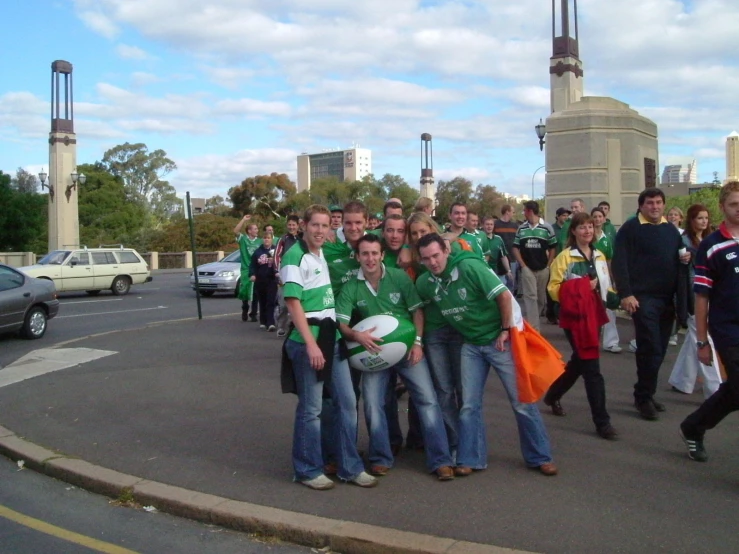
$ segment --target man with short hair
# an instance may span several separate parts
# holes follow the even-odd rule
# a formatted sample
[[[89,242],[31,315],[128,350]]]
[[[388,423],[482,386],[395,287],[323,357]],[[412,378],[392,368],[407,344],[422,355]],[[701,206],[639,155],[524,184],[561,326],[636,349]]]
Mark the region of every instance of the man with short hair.
[[[617,291],[621,300],[621,307],[632,316],[637,346],[636,353],[637,381],[634,386],[635,406],[643,419],[656,420],[659,412],[665,411],[664,405],[654,399],[657,387],[659,369],[664,359],[675,316],[674,296],[677,289],[679,264],[689,262],[690,254],[679,255],[683,243],[677,228],[664,218],[665,196],[662,190],[653,187],[643,190],[638,197],[639,215],[623,223],[616,236],[614,251],[611,267]]]
[[[252,255],[263,242],[258,236],[258,226],[255,224],[247,224],[252,215],[247,214],[237,223],[233,230],[240,252],[241,265],[240,284],[237,296],[242,302],[242,321],[247,321],[256,322],[257,318],[258,304],[254,289],[253,283],[250,279],[249,273]],[[247,234],[241,232],[246,224]],[[249,305],[251,302],[251,310]]]
[[[485,237],[485,232],[479,228],[479,215],[474,211],[468,209],[467,214],[467,219],[466,228],[469,233],[475,236],[482,245],[482,242]]]
[[[460,239],[465,241],[473,252],[477,254],[483,259],[482,246],[478,237],[466,229],[468,212],[465,204],[460,202],[454,202],[449,209],[450,225],[446,238],[451,240],[456,239]]]
[[[338,230],[342,226],[343,218],[343,210],[341,206],[337,205],[331,205],[329,208],[331,216],[331,229],[334,231]]]
[[[388,381],[393,370],[401,377],[409,391],[419,415],[427,458],[427,469],[443,481],[453,479],[452,462],[441,412],[435,393],[429,370],[423,355],[421,339],[423,332],[423,316],[422,303],[409,276],[403,270],[387,267],[383,264],[382,240],[375,235],[367,234],[358,240],[357,250],[361,267],[357,274],[346,284],[337,300],[337,318],[340,323],[340,331],[347,340],[357,342],[370,352],[379,353],[382,340],[372,335],[375,328],[364,331],[355,331],[348,325],[354,312],[362,319],[375,315],[388,314],[396,318],[411,321],[416,325],[416,341],[407,358],[390,368],[378,371],[364,372],[362,379],[362,393],[370,442],[369,449],[370,473],[379,476],[386,475],[392,466],[394,459],[391,447],[385,408]]]
[[[382,220],[382,214],[378,213],[373,214],[369,214],[368,221],[366,225],[366,231],[374,231],[379,228]]]
[[[335,242],[324,242],[323,251],[329,268],[332,285],[335,297],[339,295],[342,286],[359,271],[359,263],[356,257],[356,246],[359,239],[365,234],[368,224],[367,207],[360,201],[350,201],[344,206],[342,227],[335,230]]]
[[[505,245],[506,251],[512,255],[513,242],[517,231],[520,225],[513,217],[513,208],[510,204],[506,204],[501,207],[501,217],[494,222],[494,230],[495,234],[501,237]],[[510,260],[512,273],[510,290],[515,294],[517,294],[519,269],[518,264],[513,256]]]
[[[555,217],[555,221],[552,225],[555,235],[558,236],[560,232],[569,218],[571,214],[569,210],[563,207],[557,209]]]
[[[275,265],[279,273],[282,257],[299,239],[300,218],[295,214],[288,216],[286,225],[287,233],[281,237],[276,246],[275,251]],[[280,281],[277,296],[278,315],[276,319],[277,333],[277,337],[284,337],[289,326],[290,322],[289,312],[284,301],[284,286]]]
[[[459,417],[459,440],[455,475],[464,476],[487,467],[487,442],[482,407],[486,380],[491,366],[499,376],[511,404],[518,426],[521,449],[527,465],[550,477],[558,472],[552,460],[550,443],[537,404],[522,404],[518,399],[516,370],[511,350],[510,329],[514,323],[513,296],[487,266],[472,253],[466,251],[452,256],[448,245],[439,235],[432,233],[421,237],[417,244],[420,259],[429,271],[417,279],[416,288],[424,302],[436,304],[447,322],[461,333],[464,339],[461,357],[461,382],[462,396]]]
[[[584,212],[587,210],[584,201],[580,198],[573,198],[570,203],[570,218],[563,223],[558,235],[556,235],[557,241],[557,245],[556,254],[560,253],[565,248],[567,243],[571,220],[571,216],[577,213]]]
[[[285,367],[293,377],[299,401],[296,410],[292,453],[295,481],[315,490],[333,489],[334,484],[324,473],[321,430],[321,415],[324,384],[330,382],[331,399],[332,443],[335,447],[338,477],[364,488],[376,486],[377,480],[366,473],[356,447],[357,425],[356,398],[353,389],[347,361],[340,359],[335,324],[334,296],[322,247],[330,231],[330,213],[325,206],[314,205],[306,209],[304,239],[286,253],[282,260],[281,279],[284,284],[286,302],[295,327],[283,347],[290,364]]]
[[[611,244],[614,242],[617,231],[614,225],[610,220],[608,216],[610,212],[610,203],[606,201],[602,201],[597,205],[603,212],[606,218],[606,221],[603,226],[603,231],[608,238]]]
[[[511,291],[512,281],[512,276],[510,264],[507,252],[502,238],[494,233],[494,225],[495,219],[491,216],[484,216],[483,221],[484,236],[482,244],[484,257],[489,266],[501,280],[505,280],[507,286]]]
[[[549,267],[554,257],[557,242],[553,234],[547,226],[541,224],[539,213],[539,204],[534,201],[529,201],[524,204],[524,214],[527,220],[518,230],[514,239],[513,248],[513,255],[521,268],[521,283],[527,319],[532,327],[538,331],[540,327],[540,317],[546,308],[547,302],[547,286],[549,278]]]
[[[385,219],[382,231],[382,238],[384,254],[383,264],[387,267],[398,268],[397,259],[405,243],[406,233],[406,221],[402,215],[396,214],[391,214]]]
[[[696,332],[699,362],[711,366],[714,354],[708,339],[709,334],[713,340],[717,353],[725,368],[727,379],[720,385],[719,389],[681,423],[681,433],[688,449],[688,455],[692,460],[705,462],[708,458],[703,442],[705,432],[715,427],[730,413],[739,409],[739,181],[730,181],[723,186],[719,195],[719,206],[724,215],[724,221],[719,228],[702,241],[696,254],[694,289],[696,295],[695,302]]]

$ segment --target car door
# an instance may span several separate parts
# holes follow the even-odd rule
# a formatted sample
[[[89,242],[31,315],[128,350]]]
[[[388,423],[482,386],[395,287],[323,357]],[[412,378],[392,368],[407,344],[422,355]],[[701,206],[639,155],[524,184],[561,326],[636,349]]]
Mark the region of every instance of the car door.
[[[27,288],[23,286],[27,278],[19,272],[5,266],[0,266],[0,331],[4,332],[14,330],[20,327],[23,323],[26,308],[30,300],[31,295]]]
[[[89,254],[87,251],[73,251],[61,267],[62,286],[59,290],[65,291],[88,290],[94,289],[94,276]]]
[[[113,279],[119,272],[119,266],[118,261],[113,253],[109,251],[91,251],[93,265],[94,283],[93,290],[106,290],[111,288]]]

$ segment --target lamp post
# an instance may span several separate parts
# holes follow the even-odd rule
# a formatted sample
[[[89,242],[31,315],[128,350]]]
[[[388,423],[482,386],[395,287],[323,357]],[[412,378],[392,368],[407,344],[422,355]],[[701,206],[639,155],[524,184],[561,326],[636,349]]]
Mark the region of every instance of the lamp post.
[[[82,173],[78,174],[76,168],[70,175],[73,184],[67,185],[65,194],[69,203],[70,198],[72,189],[77,189],[77,184],[84,185],[86,181],[86,176]]]
[[[541,118],[539,124],[535,126],[535,131],[539,140],[539,145],[542,152],[545,144],[544,138],[546,134],[546,126],[543,122]]]
[[[531,190],[532,194],[531,196],[531,200],[534,200],[534,180],[536,175],[540,170],[545,168],[544,164],[534,171],[531,182]]]
[[[54,194],[53,186],[49,182],[49,184],[46,183],[48,175],[43,169],[38,175],[40,182],[41,188],[47,188],[52,199]]]

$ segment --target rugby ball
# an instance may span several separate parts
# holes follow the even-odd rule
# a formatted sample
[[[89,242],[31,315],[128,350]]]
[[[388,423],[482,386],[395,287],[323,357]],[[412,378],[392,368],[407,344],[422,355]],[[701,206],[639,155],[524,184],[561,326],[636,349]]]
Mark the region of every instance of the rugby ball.
[[[416,332],[414,324],[406,319],[399,319],[390,315],[378,315],[368,317],[355,325],[352,329],[359,332],[374,328],[373,336],[383,339],[380,353],[370,353],[359,343],[351,341],[346,341],[349,352],[349,365],[358,370],[372,372],[380,371],[391,367],[404,359],[408,354],[415,340]]]

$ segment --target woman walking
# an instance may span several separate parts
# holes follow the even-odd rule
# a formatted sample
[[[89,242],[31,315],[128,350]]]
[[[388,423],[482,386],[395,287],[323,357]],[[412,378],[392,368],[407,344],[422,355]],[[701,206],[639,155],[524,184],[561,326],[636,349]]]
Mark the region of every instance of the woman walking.
[[[618,296],[611,290],[609,272],[604,254],[593,246],[594,229],[592,216],[582,212],[573,215],[567,238],[567,246],[555,259],[552,265],[548,291],[552,298],[560,303],[559,322],[572,348],[572,356],[563,373],[552,385],[544,398],[544,403],[552,408],[553,415],[564,416],[565,412],[560,401],[582,374],[596,432],[601,438],[614,441],[619,434],[612,425],[606,407],[605,383],[599,365],[601,326],[609,320],[603,306],[606,300],[611,307],[618,306]]]
[[[716,357],[712,359],[712,365],[704,365],[697,359],[697,342],[695,316],[692,312],[688,317],[688,332],[670,376],[669,381],[675,391],[686,394],[692,394],[699,373],[703,382],[703,392],[706,399],[715,393],[721,383],[721,378]],[[701,241],[710,234],[710,219],[708,210],[704,205],[694,204],[688,209],[685,224],[685,230],[682,236],[683,243],[691,255],[691,259],[689,263],[689,295],[693,296],[693,282],[695,274],[695,256]],[[690,301],[688,305],[692,306],[694,302]],[[708,340],[712,343],[709,335]]]

